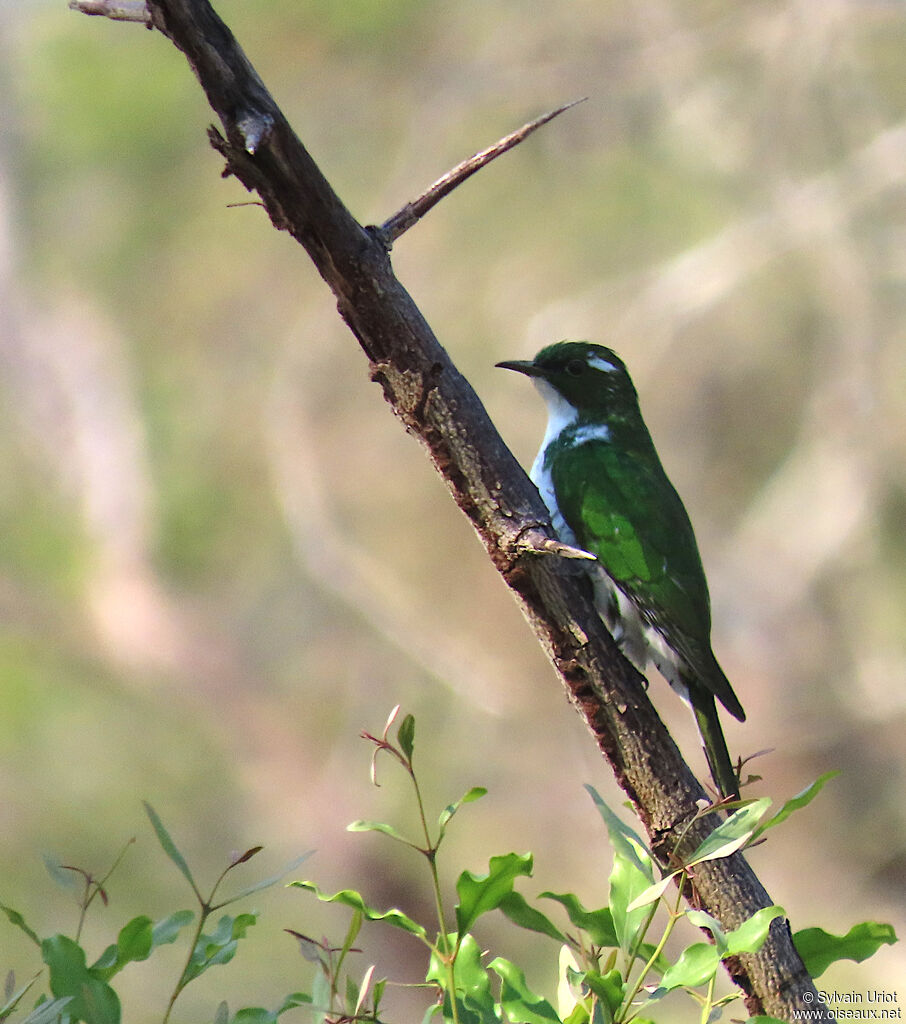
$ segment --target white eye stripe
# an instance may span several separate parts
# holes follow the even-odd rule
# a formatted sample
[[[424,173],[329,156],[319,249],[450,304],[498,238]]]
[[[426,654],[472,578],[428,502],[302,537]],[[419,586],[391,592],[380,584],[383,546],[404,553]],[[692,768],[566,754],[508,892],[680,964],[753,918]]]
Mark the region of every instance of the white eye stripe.
[[[599,356],[593,356],[588,359],[588,365],[591,367],[604,372],[617,372],[619,368],[603,357]]]

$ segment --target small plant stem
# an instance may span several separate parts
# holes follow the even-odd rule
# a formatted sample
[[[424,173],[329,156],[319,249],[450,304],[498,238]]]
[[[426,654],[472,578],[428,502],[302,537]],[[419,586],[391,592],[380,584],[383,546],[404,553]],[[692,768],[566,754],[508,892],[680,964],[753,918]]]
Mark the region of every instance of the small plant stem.
[[[682,902],[682,893],[685,882],[685,872],[678,887],[676,900],[672,910],[668,910],[668,921],[660,940],[642,970],[629,993],[625,998],[619,1015],[614,1019],[628,1023],[636,1015],[625,1016],[642,987],[648,974],[663,951],[676,923],[683,915],[681,910]]]
[[[80,903],[80,911],[75,936],[75,941],[80,943],[81,932],[84,925],[88,909],[92,900],[91,885],[91,881],[90,877],[85,877],[85,883],[84,894]]]
[[[333,952],[328,949],[327,953],[330,963],[331,993],[331,1007],[336,1006],[339,993],[338,988],[341,971],[347,955],[353,944],[361,926],[362,920],[362,915],[360,911],[355,911],[341,949],[335,967],[333,963]]]
[[[203,898],[194,883],[191,884],[199,903],[199,920],[189,948],[189,953],[182,971],[168,1003],[162,1024],[167,1024],[176,1000],[187,983],[186,976],[191,964],[193,956],[207,919],[213,911],[225,904],[215,905],[214,898],[217,891],[227,874],[235,865],[230,863],[221,873],[215,882],[207,899]]]
[[[129,848],[135,841],[134,836],[126,842],[103,877],[97,881],[93,881],[90,876],[86,876],[85,895],[82,902],[75,938],[76,942],[80,941],[81,932],[90,906],[96,896],[100,893],[113,873],[118,867]]]
[[[208,906],[202,901],[198,922],[189,947],[189,952],[184,966],[167,1006],[163,1019],[161,1024],[167,1024],[176,1000],[187,983],[184,980],[191,965],[192,959],[209,912]]]
[[[414,788],[421,826],[425,841],[424,853],[428,861],[432,879],[432,885],[440,933],[439,943],[447,975],[452,1015],[455,1024],[459,1024],[459,1020],[455,984],[455,954],[450,946],[436,861],[437,846],[432,840],[425,813],[424,804],[417,779],[411,761],[407,761],[407,769]]]
[[[703,1003],[701,1017],[701,1024],[707,1024],[713,1008],[713,997],[716,980],[716,973],[709,979],[705,1001]]]
[[[221,874],[216,881],[207,900],[203,899],[196,889],[196,895],[199,901],[200,909],[198,923],[191,941],[187,958],[174,990],[169,1000],[162,1024],[167,1024],[176,1000],[188,982],[185,979],[191,965],[193,956],[207,919],[213,909],[213,901],[217,890],[226,875],[233,865],[229,865]]]
[[[658,907],[658,901],[654,901],[649,912],[643,927],[639,930],[634,944],[629,954],[627,968],[627,976],[639,954],[639,951],[643,942],[652,923]]]

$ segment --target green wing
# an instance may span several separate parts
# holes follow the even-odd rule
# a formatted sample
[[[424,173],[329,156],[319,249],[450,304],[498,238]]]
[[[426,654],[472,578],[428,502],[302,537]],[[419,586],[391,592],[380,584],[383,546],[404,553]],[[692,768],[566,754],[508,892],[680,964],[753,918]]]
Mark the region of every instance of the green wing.
[[[714,701],[715,694],[736,719],[745,720],[743,709],[712,652],[710,640],[710,604],[707,584],[689,516],[661,465],[653,446],[634,450],[593,439],[579,446],[554,449],[549,467],[559,510],[575,535],[578,545],[594,554],[610,577],[638,608],[644,619],[657,628],[688,669],[686,682],[714,780],[724,796],[738,796],[738,783],[722,732]]]
[[[710,647],[710,607],[707,585],[691,523],[684,507],[653,451],[642,456],[603,442],[593,441],[555,453],[550,468],[559,510],[575,534],[579,545],[595,554],[607,572],[653,625],[657,626],[677,652],[686,656],[686,648]],[[698,660],[690,648],[690,668]]]

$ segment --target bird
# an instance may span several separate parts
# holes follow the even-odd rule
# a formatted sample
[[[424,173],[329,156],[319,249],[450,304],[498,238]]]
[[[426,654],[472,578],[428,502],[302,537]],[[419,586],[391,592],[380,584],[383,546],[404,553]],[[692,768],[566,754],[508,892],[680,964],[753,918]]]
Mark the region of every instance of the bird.
[[[739,780],[721,727],[716,700],[736,719],[744,722],[746,714],[712,651],[709,589],[689,515],[665,471],[640,410],[637,392],[623,360],[610,348],[585,341],[561,341],[543,348],[532,360],[500,361],[497,366],[530,377],[547,406],[547,427],[529,476],[540,492],[560,541],[595,556],[588,564],[598,611],[624,655],[642,674],[651,661],[671,686],[692,707],[713,779],[723,799],[739,799]]]

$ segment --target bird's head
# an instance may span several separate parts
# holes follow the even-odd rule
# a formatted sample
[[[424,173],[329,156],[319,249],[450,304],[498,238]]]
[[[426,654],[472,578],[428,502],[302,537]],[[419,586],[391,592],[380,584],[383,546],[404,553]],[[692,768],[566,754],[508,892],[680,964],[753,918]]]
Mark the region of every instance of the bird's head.
[[[596,420],[604,422],[622,419],[631,419],[639,415],[637,393],[622,360],[609,348],[583,341],[563,341],[543,348],[532,360],[501,361],[497,366],[522,373],[531,378],[551,408],[565,404],[582,420]]]

